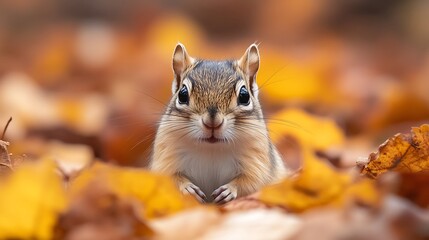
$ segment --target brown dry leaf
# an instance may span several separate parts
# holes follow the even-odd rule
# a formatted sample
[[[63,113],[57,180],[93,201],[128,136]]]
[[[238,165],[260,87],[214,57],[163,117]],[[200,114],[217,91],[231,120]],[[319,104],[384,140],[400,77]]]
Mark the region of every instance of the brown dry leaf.
[[[102,239],[140,239],[144,237],[152,236],[154,233],[141,216],[139,209],[141,206],[129,199],[123,199],[111,191],[101,180],[90,183],[81,194],[76,197],[71,203],[66,212],[61,215],[55,230],[55,239],[79,240]]]
[[[12,174],[5,180],[0,183],[0,239],[52,239],[54,225],[57,220],[57,216],[66,206],[66,199],[64,191],[61,185],[61,179],[55,172],[55,165],[53,161],[45,160],[39,162],[30,164],[22,164],[19,169]]]
[[[376,206],[381,198],[380,193],[376,190],[373,182],[368,179],[358,179],[357,181],[349,174],[339,172],[318,159],[311,153],[305,151],[304,156],[304,165],[301,173],[295,176],[284,180],[278,184],[269,186],[261,190],[260,200],[266,204],[283,207],[291,211],[299,212],[319,206],[326,205],[342,206],[349,201],[359,201],[371,206]]]
[[[411,134],[398,134],[388,140],[379,147],[378,152],[370,154],[368,163],[364,167],[362,170],[362,174],[374,178],[388,171],[393,171],[405,173],[416,172],[424,170],[429,170],[429,124],[425,124],[421,126],[412,128]]]
[[[8,152],[7,147],[9,144],[9,143],[2,140],[0,140],[0,173],[2,173],[4,171],[8,172],[9,171],[12,169],[12,164],[10,158],[10,156]]]
[[[191,197],[182,195],[170,177],[152,173],[143,169],[129,168],[114,166],[97,162],[90,168],[82,171],[82,174],[76,177],[75,181],[71,183],[71,187],[72,195],[77,196],[93,181],[101,179],[112,191],[121,197],[129,197],[137,200],[143,205],[142,216],[149,218],[158,217],[174,213],[199,204]]]

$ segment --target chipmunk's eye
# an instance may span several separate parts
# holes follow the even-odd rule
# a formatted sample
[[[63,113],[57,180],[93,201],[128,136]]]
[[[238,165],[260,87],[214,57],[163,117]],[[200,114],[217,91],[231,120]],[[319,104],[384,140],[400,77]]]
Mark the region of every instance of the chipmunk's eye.
[[[180,104],[189,104],[189,95],[188,90],[186,86],[187,85],[183,85],[183,86],[180,90],[178,96],[178,100]]]
[[[245,105],[245,106],[249,105],[250,101],[250,96],[248,90],[244,87],[246,86],[242,86],[240,89],[238,97],[238,104],[241,105]]]

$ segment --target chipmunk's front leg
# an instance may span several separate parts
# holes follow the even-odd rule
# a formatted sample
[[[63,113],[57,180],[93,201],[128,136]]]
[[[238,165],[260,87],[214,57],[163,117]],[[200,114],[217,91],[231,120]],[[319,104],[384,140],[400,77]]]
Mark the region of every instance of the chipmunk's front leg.
[[[174,177],[177,184],[181,192],[186,195],[187,194],[193,195],[198,201],[202,203],[206,202],[206,196],[204,193],[199,187],[194,184],[186,177],[181,174],[176,174]]]
[[[253,178],[247,175],[242,174],[230,182],[217,188],[212,194],[213,199],[213,203],[222,204],[229,202],[239,197],[244,196],[256,191],[258,189],[258,185]]]

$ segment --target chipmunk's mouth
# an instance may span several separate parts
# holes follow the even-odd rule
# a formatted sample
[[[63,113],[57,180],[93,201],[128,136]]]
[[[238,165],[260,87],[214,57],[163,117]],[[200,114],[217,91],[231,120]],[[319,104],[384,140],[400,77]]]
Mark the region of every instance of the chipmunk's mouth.
[[[217,138],[213,136],[212,136],[208,138],[204,138],[202,139],[204,142],[213,143],[225,142],[225,139]]]

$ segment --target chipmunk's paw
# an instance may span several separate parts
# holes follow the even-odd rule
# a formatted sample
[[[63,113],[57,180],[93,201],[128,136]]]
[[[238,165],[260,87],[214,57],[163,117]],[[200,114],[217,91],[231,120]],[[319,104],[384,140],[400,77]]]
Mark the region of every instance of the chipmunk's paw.
[[[199,202],[204,203],[206,202],[206,196],[202,190],[197,186],[191,183],[185,183],[187,184],[183,184],[180,188],[181,192],[186,195],[187,194],[193,195]]]
[[[213,202],[219,204],[223,204],[229,202],[233,200],[237,197],[237,188],[233,186],[230,184],[225,184],[217,189],[212,193],[212,197],[214,198]]]

